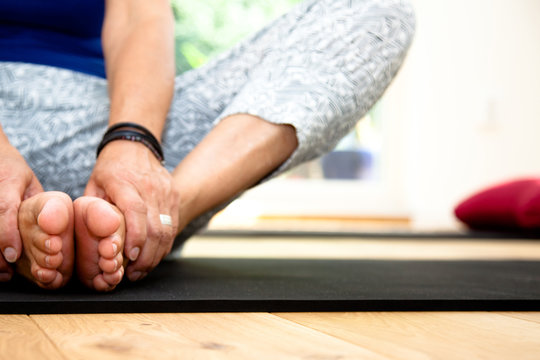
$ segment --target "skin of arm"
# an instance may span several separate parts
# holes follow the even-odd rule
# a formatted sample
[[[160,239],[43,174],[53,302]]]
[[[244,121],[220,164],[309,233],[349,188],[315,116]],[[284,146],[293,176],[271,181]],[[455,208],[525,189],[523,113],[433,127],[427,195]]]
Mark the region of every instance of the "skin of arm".
[[[130,280],[140,280],[170,252],[175,235],[197,216],[232,198],[256,183],[286,160],[297,146],[296,132],[292,126],[274,124],[249,114],[236,114],[222,120],[170,175],[144,145],[127,141],[113,141],[105,147],[98,158],[84,195],[99,196],[115,204],[125,216],[127,232],[124,253],[131,261],[125,272]],[[107,0],[106,14],[103,32],[103,43],[111,103],[110,124],[127,121],[145,125],[159,140],[173,94],[174,76],[173,21],[168,0]],[[158,214],[171,214],[173,227],[161,225]]]
[[[110,101],[110,126],[119,122],[132,122],[140,124],[150,130],[156,138],[160,139],[173,94],[175,72],[174,59],[174,20],[168,0],[107,0],[102,36]],[[177,221],[173,215],[173,227],[164,227],[159,221],[159,214],[177,213],[178,196],[171,187],[171,176],[143,144],[127,141],[114,141],[107,145],[100,154],[86,188],[85,195],[98,196],[115,204],[124,214],[127,230],[124,253],[132,262],[126,270],[127,276],[136,281],[137,275],[132,275],[136,270],[154,267],[168,251],[167,247],[176,233]]]
[[[111,104],[110,111],[110,125],[120,122],[132,121],[147,127],[159,140],[161,135],[173,94],[175,73],[174,52],[174,21],[168,0],[106,0],[106,15],[103,28],[102,39]]]

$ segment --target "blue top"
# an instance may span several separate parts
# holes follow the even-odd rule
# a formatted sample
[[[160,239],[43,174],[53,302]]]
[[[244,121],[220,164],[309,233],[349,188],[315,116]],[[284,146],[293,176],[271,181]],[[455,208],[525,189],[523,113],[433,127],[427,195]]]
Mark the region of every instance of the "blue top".
[[[105,78],[105,68],[101,40],[101,32],[104,16],[104,0],[0,0],[0,61],[7,61],[26,62],[61,67]]]

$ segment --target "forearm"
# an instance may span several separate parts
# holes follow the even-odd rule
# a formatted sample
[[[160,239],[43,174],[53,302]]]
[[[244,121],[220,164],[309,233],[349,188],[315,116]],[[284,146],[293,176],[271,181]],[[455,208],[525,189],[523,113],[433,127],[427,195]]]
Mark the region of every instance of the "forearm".
[[[239,114],[228,117],[221,121],[207,136],[179,165],[173,173],[175,184],[181,195],[181,223],[186,223],[205,212],[227,201],[255,184],[282,164],[293,152],[297,146],[296,130],[291,126],[274,124],[250,115]]]
[[[148,2],[141,0],[133,0],[129,2],[116,0],[107,2],[106,15],[103,30],[103,46],[106,64],[106,70],[111,104],[110,113],[110,125],[120,122],[133,122],[146,126],[159,140],[163,128],[173,94],[175,70],[174,61],[174,44],[173,19],[168,1],[163,0]]]

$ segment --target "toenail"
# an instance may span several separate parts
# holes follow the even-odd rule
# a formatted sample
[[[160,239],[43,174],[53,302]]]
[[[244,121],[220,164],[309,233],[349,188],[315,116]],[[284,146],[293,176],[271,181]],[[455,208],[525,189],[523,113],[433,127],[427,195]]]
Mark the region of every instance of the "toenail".
[[[138,257],[140,252],[140,248],[138,247],[136,247],[132,249],[129,254],[129,257],[131,261],[135,261]]]
[[[138,271],[134,271],[136,272],[133,272],[128,276],[131,281],[136,281],[140,279],[142,275],[142,273]]]
[[[10,263],[14,263],[17,259],[17,253],[15,249],[11,247],[6,247],[8,248],[4,249],[4,259]]]

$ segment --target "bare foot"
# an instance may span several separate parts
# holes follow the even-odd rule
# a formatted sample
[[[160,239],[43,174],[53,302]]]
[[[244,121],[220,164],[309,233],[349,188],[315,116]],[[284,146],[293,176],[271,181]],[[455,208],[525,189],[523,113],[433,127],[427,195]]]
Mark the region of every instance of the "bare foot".
[[[88,287],[100,291],[109,291],[114,289],[121,281],[124,275],[123,252],[125,233],[125,227],[123,215],[115,206],[100,198],[84,196],[74,201],[76,248],[76,264],[78,276],[81,282]]]
[[[43,192],[23,201],[19,209],[18,218],[19,229],[23,244],[23,253],[20,259],[16,264],[16,271],[42,288],[53,289],[60,288],[68,282],[72,275],[74,258],[73,233],[74,220],[72,201],[67,194],[60,192]]]

